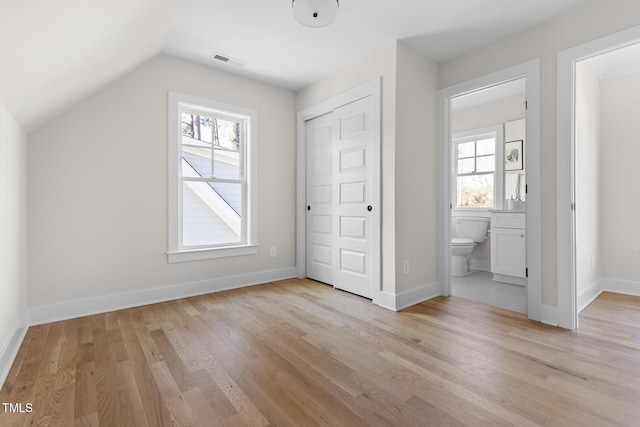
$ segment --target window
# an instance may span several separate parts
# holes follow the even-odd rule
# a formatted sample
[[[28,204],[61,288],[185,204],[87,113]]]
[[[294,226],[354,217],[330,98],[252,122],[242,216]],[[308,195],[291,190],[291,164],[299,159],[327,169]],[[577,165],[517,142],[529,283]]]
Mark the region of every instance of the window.
[[[454,138],[453,148],[454,152],[454,169],[455,176],[453,181],[456,205],[457,208],[493,208],[497,206],[494,197],[496,193],[496,149],[498,136],[496,132],[491,132]]]
[[[257,198],[255,178],[256,164],[256,139],[252,127],[256,127],[257,113],[252,110],[177,93],[169,92],[169,262],[186,261],[257,253],[256,240],[256,204]]]

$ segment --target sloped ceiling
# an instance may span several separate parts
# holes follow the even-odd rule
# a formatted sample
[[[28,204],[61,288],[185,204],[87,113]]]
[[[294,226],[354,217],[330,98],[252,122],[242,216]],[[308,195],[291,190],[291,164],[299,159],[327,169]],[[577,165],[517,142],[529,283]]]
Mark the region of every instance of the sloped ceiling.
[[[0,100],[27,132],[35,129],[105,85],[161,52],[295,90],[327,77],[357,59],[395,40],[401,40],[433,60],[440,61],[449,59],[551,19],[587,1],[579,0],[341,0],[338,20],[328,28],[312,29],[301,26],[292,17],[291,0],[24,0],[20,1],[0,0]],[[247,62],[243,68],[211,61],[214,51]]]
[[[0,0],[0,100],[26,132],[33,130],[95,91],[158,53],[173,30],[186,5],[187,0],[24,0],[18,1]]]

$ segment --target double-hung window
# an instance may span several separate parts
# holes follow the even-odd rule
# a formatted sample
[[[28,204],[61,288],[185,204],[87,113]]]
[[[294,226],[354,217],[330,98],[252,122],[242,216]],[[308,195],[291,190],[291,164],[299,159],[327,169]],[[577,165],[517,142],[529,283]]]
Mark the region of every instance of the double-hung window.
[[[453,137],[454,178],[455,208],[496,208],[495,196],[496,192],[496,151],[498,135],[494,132],[490,132],[463,136]]]
[[[169,92],[169,262],[185,261],[256,253],[257,220],[256,215],[256,131],[257,113],[253,110],[177,93]]]

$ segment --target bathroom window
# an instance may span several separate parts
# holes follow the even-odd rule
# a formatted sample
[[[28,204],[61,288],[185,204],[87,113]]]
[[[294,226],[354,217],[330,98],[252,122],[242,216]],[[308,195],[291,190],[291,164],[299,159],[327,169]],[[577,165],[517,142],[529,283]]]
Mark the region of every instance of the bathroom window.
[[[256,238],[256,223],[255,152],[256,138],[251,126],[256,124],[256,111],[181,94],[169,92],[169,193],[170,206],[169,223],[169,262],[186,261],[257,253]]]
[[[453,144],[454,156],[454,178],[453,182],[456,208],[495,208],[494,196],[496,187],[496,148],[497,136],[495,132],[486,133],[454,138]]]

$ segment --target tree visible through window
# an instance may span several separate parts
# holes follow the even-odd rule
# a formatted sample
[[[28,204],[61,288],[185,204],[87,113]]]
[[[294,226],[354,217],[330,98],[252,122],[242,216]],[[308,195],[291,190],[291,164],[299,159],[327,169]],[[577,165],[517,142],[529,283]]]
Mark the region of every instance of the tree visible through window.
[[[496,141],[495,136],[489,138],[485,135],[480,139],[471,138],[455,141],[455,165],[456,207],[475,208],[494,208],[495,178],[495,171],[496,163],[495,159]]]

